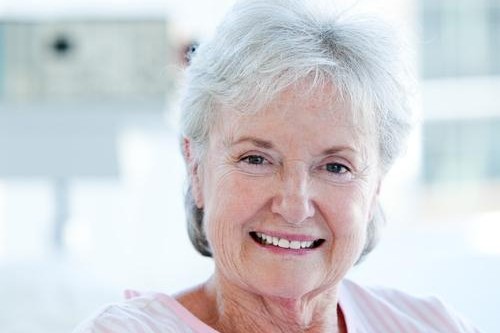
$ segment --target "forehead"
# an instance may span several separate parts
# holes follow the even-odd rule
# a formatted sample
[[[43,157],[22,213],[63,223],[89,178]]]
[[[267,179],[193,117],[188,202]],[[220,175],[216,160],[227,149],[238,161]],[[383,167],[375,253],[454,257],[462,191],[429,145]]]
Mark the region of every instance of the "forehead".
[[[336,122],[348,123],[347,119],[351,112],[347,104],[343,102],[334,86],[327,86],[314,89],[303,83],[288,88],[283,91],[267,105],[262,109],[257,112],[261,114],[272,114],[278,117],[289,118],[300,116],[300,114],[309,114],[314,115],[314,118],[325,121],[329,121],[337,120]]]
[[[216,136],[223,136],[226,143],[231,141],[240,135],[250,134],[256,131],[265,136],[288,136],[289,140],[299,139],[316,140],[323,140],[325,136],[333,139],[343,137],[341,138],[352,143],[362,141],[363,137],[373,139],[368,135],[371,131],[368,122],[353,111],[351,105],[343,99],[335,87],[331,85],[313,88],[305,82],[294,85],[284,90],[261,109],[256,111],[250,109],[222,107],[219,118],[212,134]]]

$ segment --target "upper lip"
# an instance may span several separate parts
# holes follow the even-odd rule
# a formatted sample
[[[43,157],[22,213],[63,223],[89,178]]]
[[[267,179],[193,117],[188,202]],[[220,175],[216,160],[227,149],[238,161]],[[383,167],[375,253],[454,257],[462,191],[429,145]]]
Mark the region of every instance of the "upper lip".
[[[257,232],[273,237],[281,238],[286,239],[290,241],[315,241],[323,238],[317,237],[309,235],[301,234],[291,234],[287,233],[270,231],[260,230],[254,230],[253,232],[257,233]]]

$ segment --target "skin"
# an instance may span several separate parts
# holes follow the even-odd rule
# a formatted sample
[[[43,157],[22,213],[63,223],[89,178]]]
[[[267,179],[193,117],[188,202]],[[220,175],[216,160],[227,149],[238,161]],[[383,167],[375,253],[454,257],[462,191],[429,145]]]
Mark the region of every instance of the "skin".
[[[224,109],[217,125],[210,134],[208,147],[201,164],[195,161],[188,138],[185,147],[185,156],[188,161],[194,196],[197,206],[204,209],[206,234],[213,252],[216,270],[208,282],[178,296],[178,300],[197,317],[220,332],[347,332],[342,312],[338,304],[338,291],[339,283],[358,258],[365,243],[367,226],[373,215],[381,180],[375,137],[370,131],[361,131],[346,115],[351,114],[347,106],[334,100],[335,89],[331,86],[315,90],[304,96],[306,85],[297,85],[286,90],[260,112],[248,115]],[[253,231],[292,239],[323,239],[322,244],[317,248],[306,250],[279,249],[274,246],[260,244],[250,236]]]

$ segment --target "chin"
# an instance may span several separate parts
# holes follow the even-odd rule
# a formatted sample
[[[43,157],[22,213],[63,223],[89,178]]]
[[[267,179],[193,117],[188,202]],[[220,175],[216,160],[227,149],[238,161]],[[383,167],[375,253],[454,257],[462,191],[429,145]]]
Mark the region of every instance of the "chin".
[[[293,300],[299,299],[309,294],[318,292],[322,288],[322,284],[316,279],[311,278],[311,276],[305,278],[297,277],[293,278],[281,276],[268,275],[263,277],[262,279],[256,279],[251,282],[253,286],[252,291],[257,294],[267,298],[271,298]]]

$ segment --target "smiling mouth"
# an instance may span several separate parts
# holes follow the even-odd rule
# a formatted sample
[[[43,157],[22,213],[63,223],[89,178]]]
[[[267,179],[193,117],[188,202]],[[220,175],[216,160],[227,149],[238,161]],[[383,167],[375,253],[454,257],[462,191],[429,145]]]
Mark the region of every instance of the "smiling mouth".
[[[250,232],[250,236],[251,236],[253,240],[262,245],[273,246],[286,249],[298,250],[303,249],[307,250],[308,249],[313,249],[317,248],[323,244],[325,240],[323,239],[319,239],[311,241],[307,241],[289,240],[285,238],[281,238],[268,235],[258,232]]]

